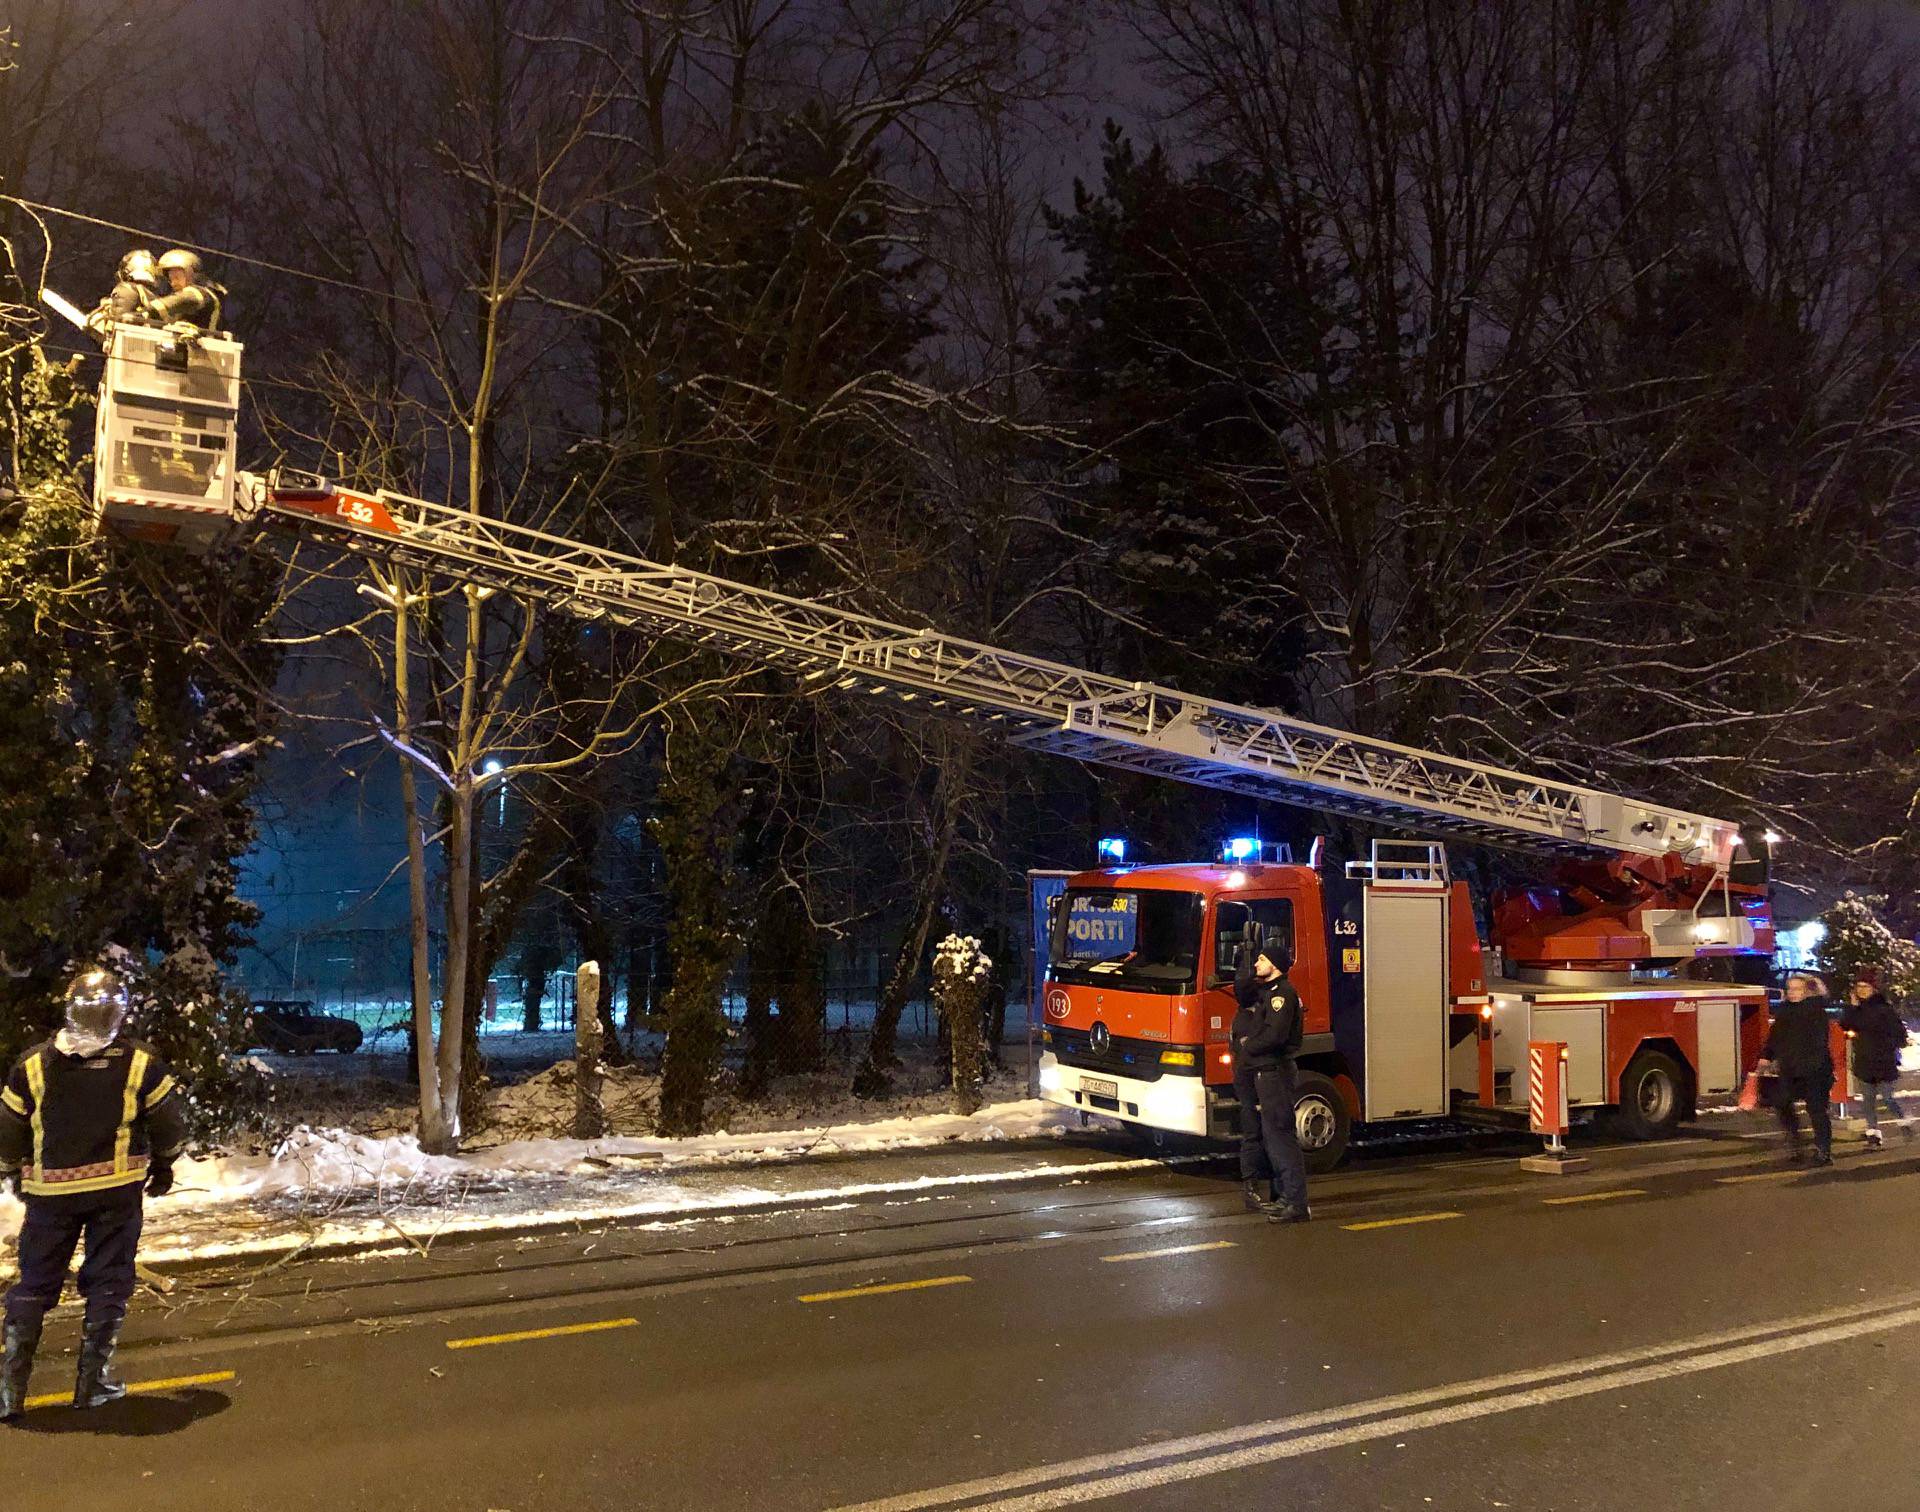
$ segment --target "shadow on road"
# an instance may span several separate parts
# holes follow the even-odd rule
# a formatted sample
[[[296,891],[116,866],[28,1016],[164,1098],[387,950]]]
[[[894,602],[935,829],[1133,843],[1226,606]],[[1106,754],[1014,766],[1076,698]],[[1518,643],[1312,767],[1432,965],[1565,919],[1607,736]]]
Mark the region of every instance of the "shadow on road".
[[[204,1389],[190,1389],[165,1394],[137,1395],[84,1413],[67,1407],[50,1407],[30,1411],[18,1425],[18,1431],[49,1435],[68,1434],[136,1438],[163,1436],[179,1432],[199,1420],[216,1416],[230,1408],[231,1398],[222,1392]]]

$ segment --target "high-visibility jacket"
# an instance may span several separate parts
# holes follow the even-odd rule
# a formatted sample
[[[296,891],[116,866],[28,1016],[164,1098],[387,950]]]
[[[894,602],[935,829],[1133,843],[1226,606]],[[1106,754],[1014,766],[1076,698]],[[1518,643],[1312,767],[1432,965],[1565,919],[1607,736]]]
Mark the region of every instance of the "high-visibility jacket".
[[[64,1055],[51,1039],[33,1047],[14,1066],[0,1092],[0,1175],[19,1171],[24,1194],[47,1198],[95,1192],[144,1182],[152,1160],[172,1160],[185,1146],[187,1135],[182,1093],[166,1062],[149,1046],[120,1038],[93,1055]]]

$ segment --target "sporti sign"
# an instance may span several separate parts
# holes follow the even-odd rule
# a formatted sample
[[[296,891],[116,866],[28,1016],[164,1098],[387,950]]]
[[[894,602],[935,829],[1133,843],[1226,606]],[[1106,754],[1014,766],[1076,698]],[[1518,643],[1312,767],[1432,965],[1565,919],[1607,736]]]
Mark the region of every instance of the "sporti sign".
[[[1107,958],[1131,953],[1136,947],[1139,901],[1137,893],[1118,893],[1106,894],[1077,894],[1070,898],[1066,927],[1067,951],[1070,956]]]

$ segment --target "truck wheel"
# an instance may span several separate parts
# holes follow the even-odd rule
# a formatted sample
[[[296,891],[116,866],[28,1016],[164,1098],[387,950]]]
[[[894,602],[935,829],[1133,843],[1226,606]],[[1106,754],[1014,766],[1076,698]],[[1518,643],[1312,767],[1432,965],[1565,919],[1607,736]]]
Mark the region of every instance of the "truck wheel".
[[[1640,1141],[1667,1137],[1676,1130],[1686,1110],[1688,1099],[1688,1079],[1682,1066],[1671,1057],[1655,1051],[1642,1051],[1633,1058],[1622,1080],[1617,1125],[1626,1136]]]
[[[1297,1138],[1309,1173],[1324,1174],[1338,1166],[1347,1152],[1351,1129],[1347,1105],[1333,1080],[1317,1071],[1300,1071],[1296,1079],[1295,1120]]]

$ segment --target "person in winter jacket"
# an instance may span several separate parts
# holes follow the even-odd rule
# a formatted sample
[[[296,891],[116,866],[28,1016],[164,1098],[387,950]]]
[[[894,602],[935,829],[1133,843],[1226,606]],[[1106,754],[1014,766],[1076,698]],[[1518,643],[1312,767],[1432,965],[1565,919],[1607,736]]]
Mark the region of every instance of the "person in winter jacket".
[[[157,325],[187,325],[204,332],[218,331],[222,314],[221,287],[205,280],[201,260],[193,251],[176,248],[165,253],[157,261],[157,269],[168,285],[168,291],[153,301],[150,308],[150,320]]]
[[[1804,1101],[1814,1138],[1813,1165],[1830,1165],[1832,1132],[1828,1101],[1835,1075],[1829,1045],[1828,1000],[1819,978],[1803,973],[1792,973],[1785,982],[1785,998],[1773,1015],[1761,1057],[1763,1069],[1770,1065],[1776,1079],[1774,1106],[1789,1140],[1789,1162],[1797,1163],[1806,1158],[1795,1103]]]
[[[152,1049],[121,1035],[129,1002],[125,985],[113,971],[97,966],[75,976],[66,993],[66,1024],[55,1037],[27,1050],[0,1089],[0,1177],[25,1199],[27,1212],[19,1237],[19,1279],[5,1299],[4,1363],[0,1365],[0,1422],[22,1415],[44,1316],[58,1301],[77,1245],[84,1234],[86,1255],[78,1276],[85,1309],[73,1405],[92,1409],[125,1395],[126,1389],[110,1372],[117,1339],[135,1288],[135,1258],[143,1217],[143,1190],[161,1196],[171,1188],[173,1163],[187,1141],[182,1095],[166,1063]]]
[[[111,291],[88,318],[88,328],[104,344],[108,338],[111,326],[116,323],[150,324],[152,305],[161,292],[163,283],[152,252],[144,248],[135,248],[123,255],[117,267],[116,283]]]
[[[1865,1107],[1866,1139],[1870,1146],[1879,1147],[1883,1138],[1877,1118],[1878,1102],[1884,1097],[1890,1117],[1898,1121],[1903,1117],[1895,1096],[1900,1067],[1900,1052],[1909,1039],[1905,1021],[1879,989],[1877,973],[1869,969],[1856,974],[1839,1020],[1850,1041],[1853,1074],[1861,1086]],[[1903,1131],[1908,1139],[1915,1137],[1912,1128],[1903,1124]]]
[[[1302,1038],[1300,998],[1285,975],[1289,964],[1280,945],[1242,944],[1234,985],[1239,1007],[1232,1024],[1230,1041],[1241,1128],[1240,1169],[1247,1206],[1280,1223],[1302,1223],[1309,1218],[1305,1165],[1298,1142],[1295,1119],[1295,1060]]]

